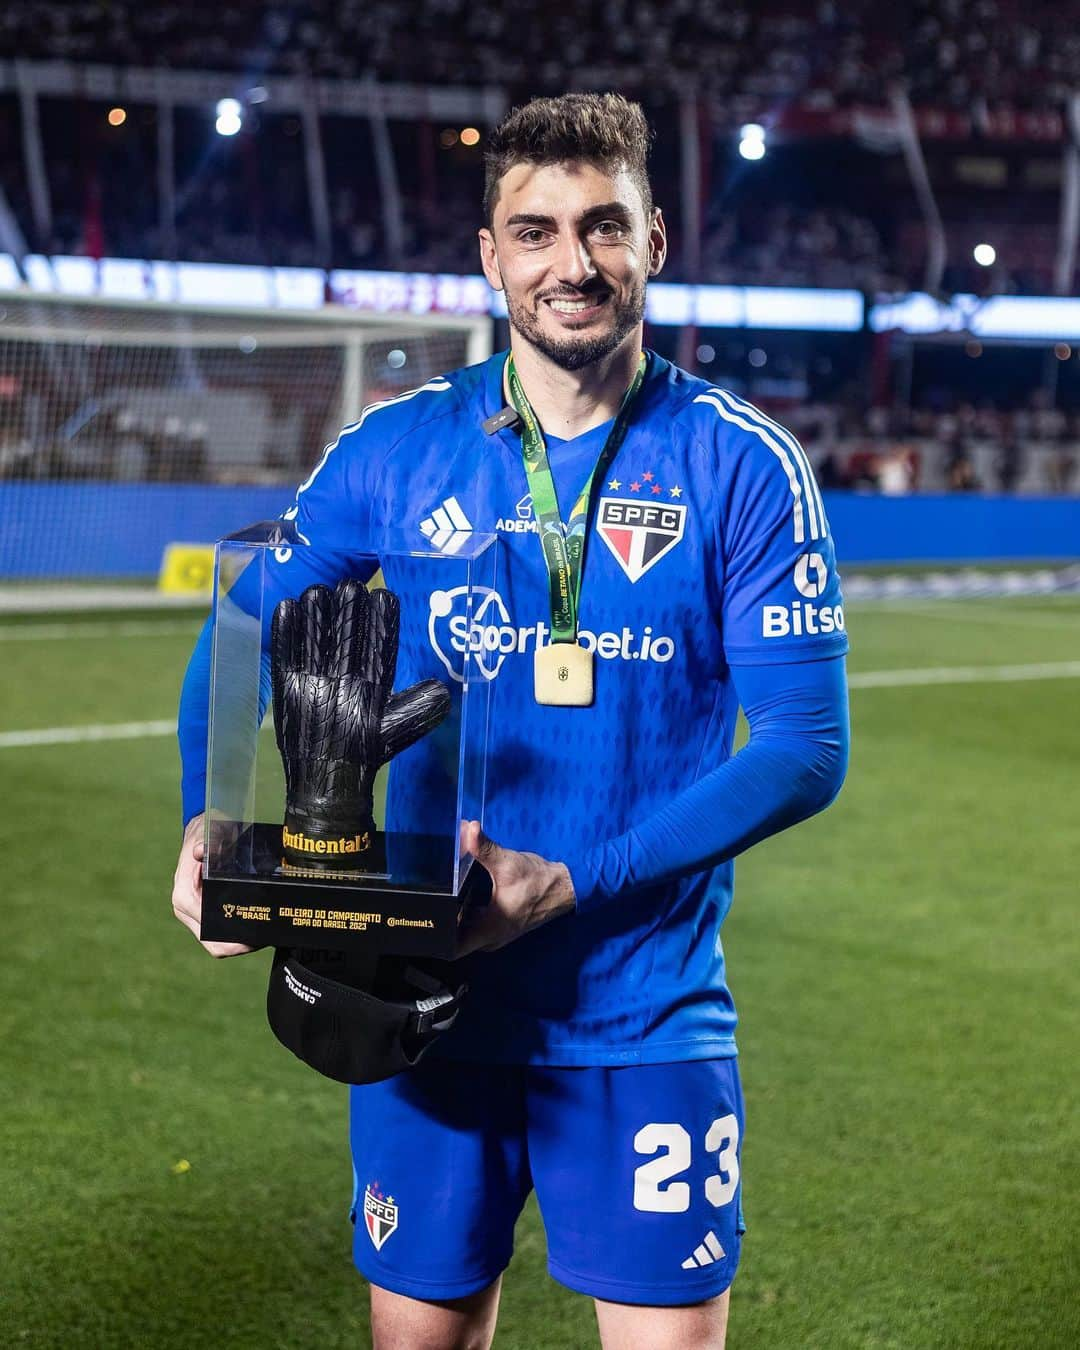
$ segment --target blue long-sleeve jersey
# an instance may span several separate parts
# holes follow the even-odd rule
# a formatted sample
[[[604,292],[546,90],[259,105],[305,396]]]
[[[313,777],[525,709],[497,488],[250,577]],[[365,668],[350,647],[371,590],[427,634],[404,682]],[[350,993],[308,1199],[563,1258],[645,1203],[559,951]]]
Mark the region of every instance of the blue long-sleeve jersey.
[[[501,355],[369,409],[326,450],[286,514],[314,547],[396,530],[416,531],[417,543],[450,550],[464,530],[491,531],[503,536],[497,589],[468,621],[452,592],[402,595],[403,608],[425,607],[424,651],[403,649],[398,685],[429,675],[457,678],[468,659],[495,683],[484,828],[498,843],[565,861],[574,880],[578,909],[496,952],[469,957],[470,995],[459,1022],[438,1047],[446,1055],[572,1065],[656,1062],[733,1055],[735,1022],[719,931],[732,900],[733,857],[755,842],[820,810],[836,796],[846,768],[848,737],[843,609],[832,539],[809,463],[794,437],[752,406],[652,355],[627,435],[600,489],[581,588],[579,639],[596,651],[596,701],[588,709],[538,706],[534,701],[532,652],[549,624],[547,584],[516,429],[487,432],[481,424],[503,407]],[[185,820],[203,808],[210,635],[204,632],[188,668],[180,714]],[[565,511],[594,464],[610,423],[566,443],[547,437],[557,492]],[[281,553],[282,587],[294,595],[310,578],[285,573],[306,566],[300,549]],[[739,705],[751,727],[748,744],[732,754]]]

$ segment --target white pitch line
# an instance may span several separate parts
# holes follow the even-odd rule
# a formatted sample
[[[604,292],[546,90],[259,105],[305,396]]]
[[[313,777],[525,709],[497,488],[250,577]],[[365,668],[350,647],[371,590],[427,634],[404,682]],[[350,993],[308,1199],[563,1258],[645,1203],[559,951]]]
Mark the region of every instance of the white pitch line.
[[[966,604],[953,600],[945,599],[936,601],[914,602],[900,600],[884,603],[857,601],[846,607],[849,611],[857,608],[859,614],[885,615],[908,614],[949,622],[956,621],[993,626],[1031,627],[1060,633],[1075,625],[1080,609],[1063,605],[1060,616],[1040,615],[1009,611],[1003,608],[981,610],[978,605],[983,604],[992,605],[993,601],[974,602]]]
[[[197,624],[174,621],[131,621],[122,623],[26,624],[14,624],[0,625],[0,641],[60,640],[86,638],[97,639],[192,634],[196,631]]]
[[[902,670],[859,672],[849,675],[849,687],[856,688],[905,687],[923,685],[965,684],[1023,681],[1079,677],[1080,673],[1080,661],[1060,662],[1018,665],[921,668]]]
[[[137,739],[176,734],[176,720],[169,720],[61,727],[0,733],[0,749],[126,739]]]
[[[854,689],[957,684],[995,683],[1080,677],[1080,661],[1020,665],[920,668],[900,670],[857,672],[849,676],[849,686]],[[0,749],[170,736],[176,734],[176,721],[167,720],[50,728],[0,733]],[[263,730],[270,728],[269,720]]]

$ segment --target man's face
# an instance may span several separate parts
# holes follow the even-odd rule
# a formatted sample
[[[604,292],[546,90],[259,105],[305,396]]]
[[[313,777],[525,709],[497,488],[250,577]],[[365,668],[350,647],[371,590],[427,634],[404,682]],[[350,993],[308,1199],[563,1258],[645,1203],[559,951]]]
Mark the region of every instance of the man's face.
[[[625,168],[610,172],[591,164],[577,161],[551,165],[516,164],[500,180],[492,228],[480,230],[482,263],[489,283],[505,292],[510,323],[515,331],[563,369],[577,370],[612,353],[643,320],[646,279],[660,270],[666,251],[665,229],[658,209],[647,218],[640,191]]]

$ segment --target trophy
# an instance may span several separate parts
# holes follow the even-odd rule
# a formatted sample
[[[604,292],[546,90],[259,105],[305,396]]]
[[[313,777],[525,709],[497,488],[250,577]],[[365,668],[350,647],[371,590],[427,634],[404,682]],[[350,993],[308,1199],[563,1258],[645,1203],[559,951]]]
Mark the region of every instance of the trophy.
[[[454,958],[462,907],[490,895],[490,877],[461,846],[460,821],[483,818],[492,680],[482,641],[494,601],[498,542],[492,535],[469,534],[450,556],[396,529],[313,547],[286,521],[255,525],[218,543],[210,694],[201,936],[262,946]],[[273,738],[261,731],[272,706]]]

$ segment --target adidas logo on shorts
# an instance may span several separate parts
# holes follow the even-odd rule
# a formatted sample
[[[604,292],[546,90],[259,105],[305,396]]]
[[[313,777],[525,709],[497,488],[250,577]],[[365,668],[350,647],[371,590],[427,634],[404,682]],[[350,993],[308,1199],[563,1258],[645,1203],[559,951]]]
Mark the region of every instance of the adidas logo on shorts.
[[[693,1254],[681,1263],[681,1269],[694,1269],[707,1266],[723,1258],[726,1254],[714,1232],[710,1230],[706,1235],[704,1241],[695,1250]]]

